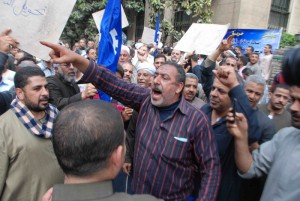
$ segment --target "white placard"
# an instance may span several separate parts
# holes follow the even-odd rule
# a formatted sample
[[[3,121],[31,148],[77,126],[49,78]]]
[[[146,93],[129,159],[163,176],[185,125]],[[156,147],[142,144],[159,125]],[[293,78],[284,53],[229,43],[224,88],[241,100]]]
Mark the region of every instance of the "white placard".
[[[62,1],[56,0],[1,0],[0,5],[0,30],[2,31],[7,28],[11,28],[12,30],[11,36],[17,39],[20,44],[19,48],[41,59],[48,60],[50,49],[38,43],[42,40],[53,43],[57,43],[68,19],[77,0],[66,0]]]
[[[179,41],[175,47],[174,49],[190,53],[194,51],[195,49],[195,53],[198,54],[210,55],[218,46],[222,40],[226,33],[230,24],[225,25],[209,24],[201,24],[193,23],[188,30],[184,35]]]
[[[146,44],[154,43],[155,31],[156,30],[146,27],[145,26],[143,32],[142,36],[141,41],[142,42]],[[159,32],[158,33],[158,41],[160,41],[161,35],[163,33]]]
[[[96,12],[92,14],[93,18],[99,32],[100,34],[100,26],[104,13],[105,9],[102,10],[97,12]],[[121,4],[121,13],[122,17],[121,15],[122,21],[122,28],[124,28],[128,26],[129,25],[126,15],[122,6]]]

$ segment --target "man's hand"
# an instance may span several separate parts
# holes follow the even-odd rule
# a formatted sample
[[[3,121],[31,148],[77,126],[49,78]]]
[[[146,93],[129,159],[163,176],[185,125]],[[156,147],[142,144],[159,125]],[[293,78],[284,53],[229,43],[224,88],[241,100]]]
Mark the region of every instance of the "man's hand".
[[[82,100],[83,100],[87,98],[92,97],[98,93],[98,92],[94,85],[90,83],[88,84],[87,85],[85,89],[81,94],[81,96]]]
[[[248,125],[247,120],[243,114],[235,112],[235,116],[233,113],[233,111],[231,107],[227,115],[227,128],[229,132],[233,135],[235,139],[247,139],[248,135],[247,137]]]
[[[238,82],[236,73],[234,68],[231,67],[221,66],[217,69],[219,70],[213,70],[214,73],[216,78],[219,79],[220,82],[231,89],[240,84]]]
[[[225,40],[222,40],[222,41],[218,47],[218,50],[221,52],[223,52],[232,48],[233,44],[232,40],[234,37],[235,36],[231,35]]]
[[[125,174],[130,175],[131,167],[132,167],[131,163],[124,163],[123,165],[123,169],[124,173],[127,173]]]
[[[15,39],[8,35],[11,31],[11,29],[7,29],[1,33],[0,38],[0,52],[9,53],[10,49],[17,46],[19,44],[16,39]]]
[[[64,63],[72,63],[73,65],[74,66],[82,72],[84,73],[89,65],[89,60],[88,60],[74,52],[68,49],[63,46],[47,42],[43,41],[39,42],[43,45],[48,47],[52,49],[52,50],[49,55],[50,55],[51,58],[53,63],[59,63],[57,64]]]
[[[52,201],[52,198],[53,188],[50,188],[43,196],[41,201]]]
[[[129,121],[133,113],[133,109],[129,108],[130,107],[125,107],[124,111],[122,111],[121,115],[124,122],[125,122]]]

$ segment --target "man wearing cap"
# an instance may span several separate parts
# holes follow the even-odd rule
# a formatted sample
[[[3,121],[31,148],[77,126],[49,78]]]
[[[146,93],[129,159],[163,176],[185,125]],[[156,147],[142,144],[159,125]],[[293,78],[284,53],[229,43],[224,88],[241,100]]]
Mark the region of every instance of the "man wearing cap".
[[[130,54],[130,50],[127,46],[123,45],[122,44],[121,49],[119,60],[119,64],[122,65],[127,62],[130,62],[131,59]]]
[[[155,74],[156,69],[153,65],[147,62],[143,63],[141,63],[137,68],[137,83],[141,86],[146,87],[150,87],[151,84],[153,80],[154,72]]]

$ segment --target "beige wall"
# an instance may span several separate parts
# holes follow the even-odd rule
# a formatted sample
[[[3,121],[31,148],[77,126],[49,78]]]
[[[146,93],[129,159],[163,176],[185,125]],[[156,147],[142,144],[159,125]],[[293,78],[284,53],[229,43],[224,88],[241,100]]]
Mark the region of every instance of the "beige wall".
[[[290,5],[290,14],[288,23],[287,28],[287,32],[291,34],[295,34],[300,33],[300,1],[298,0],[291,0]]]
[[[211,22],[218,24],[222,24],[231,23],[231,28],[253,28],[260,29],[258,28],[264,29],[268,27],[268,23],[269,15],[271,7],[271,0],[217,0],[213,1],[212,8],[214,12],[214,15]]]

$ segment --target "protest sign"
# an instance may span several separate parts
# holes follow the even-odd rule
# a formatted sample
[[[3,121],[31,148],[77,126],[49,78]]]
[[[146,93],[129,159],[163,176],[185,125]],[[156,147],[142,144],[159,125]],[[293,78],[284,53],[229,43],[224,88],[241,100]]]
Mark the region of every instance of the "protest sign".
[[[103,16],[105,9],[102,10],[97,12],[96,12],[92,14],[93,18],[99,32],[100,34],[100,26]],[[129,25],[126,15],[122,6],[121,5],[121,10],[122,28],[128,27],[127,26]]]
[[[226,33],[229,26],[229,24],[225,25],[209,24],[203,24],[193,23],[188,30],[184,35],[179,41],[175,47],[174,49],[190,53],[194,51],[195,51],[196,54],[201,54],[208,55],[212,53],[218,46],[222,40]]]
[[[143,42],[145,44],[149,44],[154,43],[155,34],[155,30],[147,27],[144,27],[143,33],[142,35],[141,42]],[[161,32],[158,31],[158,41],[160,41],[161,36]]]
[[[254,50],[258,52],[262,53],[266,44],[268,44],[272,45],[272,49],[278,49],[279,47],[282,33],[282,29],[277,30],[259,29],[229,29],[226,34],[225,37],[226,38],[231,35],[235,36],[234,37],[232,41],[234,42],[234,46],[241,46],[244,51],[248,46],[250,46],[254,47]]]
[[[11,36],[17,39],[20,44],[19,48],[41,59],[49,60],[50,49],[40,44],[39,41],[44,40],[53,43],[58,43],[61,34],[75,4],[76,0],[63,0],[65,1],[51,0],[47,1],[43,0],[4,0],[0,2],[0,30],[2,31],[8,27],[12,29]]]

